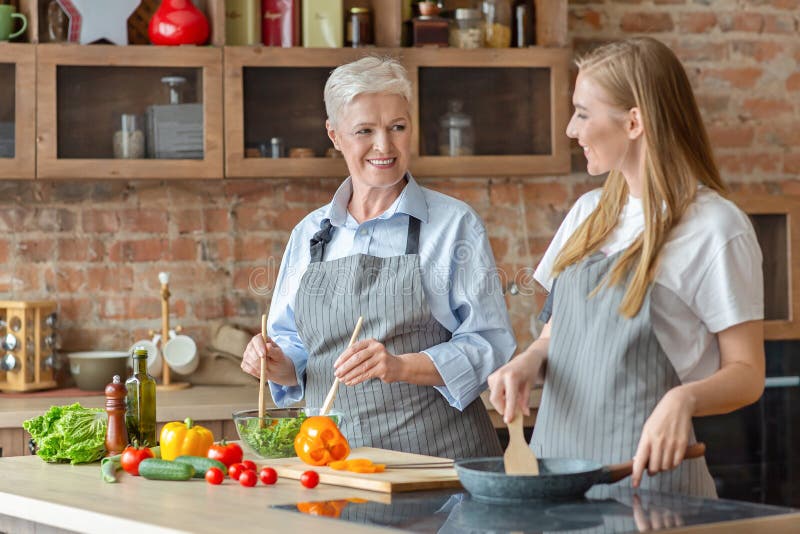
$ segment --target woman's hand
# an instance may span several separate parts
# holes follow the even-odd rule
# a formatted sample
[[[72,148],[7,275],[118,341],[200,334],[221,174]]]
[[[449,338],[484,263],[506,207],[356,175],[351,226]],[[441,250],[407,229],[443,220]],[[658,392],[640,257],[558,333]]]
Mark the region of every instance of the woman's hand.
[[[286,386],[298,385],[294,363],[283,352],[279,345],[267,337],[266,344],[261,335],[257,334],[251,340],[245,350],[241,366],[242,370],[256,378],[260,377],[260,358],[266,358],[266,378],[271,381]]]
[[[651,476],[659,472],[675,468],[683,461],[692,428],[691,419],[695,410],[695,398],[683,388],[679,386],[667,392],[657,405],[644,425],[634,460],[632,479],[633,487],[638,487],[641,481],[645,467]]]
[[[403,363],[400,358],[390,353],[383,344],[374,339],[368,339],[356,342],[344,351],[334,363],[334,371],[339,380],[347,385],[352,386],[373,378],[377,378],[386,383],[400,381],[401,371]]]
[[[522,412],[526,416],[530,415],[529,402],[530,392],[539,373],[542,361],[536,352],[526,351],[513,358],[505,365],[497,370],[488,377],[488,384],[491,391],[490,400],[497,411],[504,416],[503,418],[506,424],[510,423],[518,412]]]

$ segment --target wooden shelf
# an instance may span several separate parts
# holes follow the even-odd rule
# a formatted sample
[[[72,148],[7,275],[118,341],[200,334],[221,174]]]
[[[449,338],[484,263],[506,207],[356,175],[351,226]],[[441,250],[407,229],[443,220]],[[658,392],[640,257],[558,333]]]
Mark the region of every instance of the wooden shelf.
[[[411,169],[417,176],[472,177],[569,173],[569,144],[564,132],[569,116],[569,51],[567,37],[567,0],[530,0],[536,11],[537,46],[523,49],[401,48],[405,0],[343,0],[345,9],[368,4],[373,13],[376,48],[311,48],[225,47],[225,0],[206,0],[206,11],[212,28],[211,47],[161,47],[42,43],[46,0],[19,0],[20,11],[29,16],[28,44],[1,44],[0,49],[10,61],[0,62],[0,80],[14,72],[14,105],[0,108],[0,121],[13,112],[15,119],[16,157],[0,160],[0,178],[89,179],[195,179],[346,176],[347,170],[343,159],[323,157],[330,144],[324,131],[325,111],[322,99],[325,80],[334,67],[367,55],[389,55],[405,64],[414,87],[411,108],[413,125]],[[161,76],[183,75],[193,96],[185,102],[201,102],[203,109],[203,159],[113,159],[112,138],[122,113],[140,114],[151,104],[166,103]],[[465,100],[464,110],[473,118],[476,142],[473,156],[440,157],[437,136],[440,119],[453,99]],[[317,157],[307,159],[248,157],[247,148],[257,149],[273,137],[283,138],[287,147],[310,147]],[[10,84],[0,84],[0,98],[9,103]],[[469,0],[452,0],[447,8],[463,7]]]
[[[735,194],[730,197],[738,206],[750,216],[762,250],[763,259],[765,320],[764,325],[765,339],[770,340],[800,339],[800,284],[795,283],[800,275],[800,198],[787,196]]]
[[[396,57],[407,69],[413,85],[412,112],[413,125],[411,171],[420,176],[485,176],[500,172],[504,175],[522,175],[569,172],[569,144],[564,132],[569,116],[568,74],[569,50],[564,48],[490,49],[465,50],[459,49],[389,48],[379,49],[273,49],[261,47],[225,47],[225,111],[226,177],[246,177],[343,176],[344,162],[320,157],[308,159],[245,158],[245,149],[269,141],[269,137],[283,137],[291,147],[298,142],[313,149],[319,157],[329,144],[324,131],[325,112],[322,97],[324,82],[331,69],[369,54]],[[459,96],[475,105],[476,131],[487,128],[477,134],[476,152],[481,155],[450,157],[430,155],[438,127],[438,118],[444,110],[448,98]],[[502,68],[500,79],[486,81],[487,77],[474,74]],[[515,146],[516,153],[498,154],[490,151]],[[486,146],[489,139],[494,143],[485,154],[481,152],[481,141]],[[495,137],[516,136],[497,143]],[[514,80],[511,92],[505,80]],[[518,146],[532,146],[522,151]]]
[[[35,161],[36,154],[35,147],[35,92],[29,89],[36,86],[36,50],[31,45],[10,43],[0,43],[0,96],[0,121],[14,123],[14,157],[0,159],[0,177],[16,179],[32,179],[36,176]]]
[[[222,178],[223,147],[222,140],[222,51],[217,47],[174,47],[44,44],[37,46],[37,143],[37,177],[52,179],[99,178]],[[164,91],[159,82],[159,77],[174,74],[186,75],[190,79],[195,78],[196,97],[188,100],[203,103],[204,158],[199,160],[137,159],[114,159],[110,157],[111,138],[118,123],[117,115],[132,108],[142,112],[148,104],[166,103],[165,96],[158,98],[159,91]],[[99,152],[96,158],[87,157],[86,151]],[[59,130],[69,137],[59,138]]]

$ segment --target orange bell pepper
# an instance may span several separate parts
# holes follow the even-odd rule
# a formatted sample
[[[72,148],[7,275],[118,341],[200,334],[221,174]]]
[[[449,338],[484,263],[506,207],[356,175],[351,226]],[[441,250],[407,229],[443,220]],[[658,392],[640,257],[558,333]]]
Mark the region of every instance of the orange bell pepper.
[[[357,458],[348,460],[334,461],[328,463],[328,467],[337,470],[345,470],[358,473],[379,473],[385,471],[385,464],[374,464],[370,459]]]
[[[313,416],[306,419],[302,424],[294,442],[295,451],[300,459],[305,463],[316,466],[326,465],[333,461],[345,460],[350,452],[349,444],[332,419],[326,416]]]

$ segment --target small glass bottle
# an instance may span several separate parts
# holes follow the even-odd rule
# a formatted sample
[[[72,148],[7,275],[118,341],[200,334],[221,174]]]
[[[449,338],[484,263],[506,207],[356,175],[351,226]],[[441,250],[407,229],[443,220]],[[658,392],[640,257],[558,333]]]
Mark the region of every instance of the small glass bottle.
[[[374,44],[372,25],[372,17],[371,10],[366,7],[352,7],[348,18],[346,36],[346,45],[353,47],[362,47]]]
[[[144,134],[137,116],[133,114],[121,114],[121,129],[114,133],[113,140],[113,150],[114,158],[119,159],[140,159],[145,157],[145,139]]]
[[[506,48],[510,46],[511,42],[511,4],[510,0],[483,0],[482,5],[482,9],[485,20],[485,46],[492,48]]]
[[[471,117],[462,111],[463,102],[459,100],[450,100],[448,103],[448,112],[444,114],[440,120],[439,141],[439,151],[440,155],[449,156],[457,156],[472,155],[474,152],[474,132]]]
[[[147,373],[147,349],[138,346],[134,351],[133,358],[133,375],[125,382],[126,392],[126,425],[130,442],[136,441],[141,445],[156,446],[156,384],[154,378]]]

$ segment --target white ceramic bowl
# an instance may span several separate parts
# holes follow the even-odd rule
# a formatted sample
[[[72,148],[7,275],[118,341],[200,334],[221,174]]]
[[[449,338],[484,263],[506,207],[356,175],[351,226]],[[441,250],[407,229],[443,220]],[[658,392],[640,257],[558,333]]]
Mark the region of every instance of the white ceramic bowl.
[[[69,353],[70,370],[79,389],[90,391],[104,390],[107,384],[111,383],[114,375],[119,375],[123,383],[128,376],[128,365],[130,361],[130,353],[118,351],[87,351],[81,352]]]

